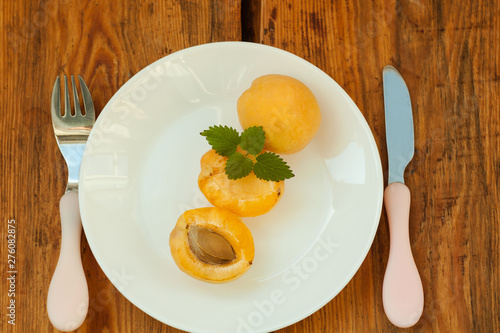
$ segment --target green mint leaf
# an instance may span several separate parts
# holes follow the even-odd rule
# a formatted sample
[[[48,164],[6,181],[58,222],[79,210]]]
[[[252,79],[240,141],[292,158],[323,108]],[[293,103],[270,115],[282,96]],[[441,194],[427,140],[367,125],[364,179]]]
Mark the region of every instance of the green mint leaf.
[[[234,153],[228,157],[225,168],[225,172],[229,179],[235,180],[246,176],[250,174],[254,166],[254,162],[249,158],[240,153]]]
[[[250,154],[255,156],[259,154],[263,150],[265,141],[265,133],[262,126],[253,126],[245,129],[241,135],[241,140],[240,147],[245,150]]]
[[[234,129],[227,126],[218,125],[209,127],[209,129],[204,131],[199,134],[206,137],[207,141],[218,154],[227,157],[235,153],[238,145],[240,144],[241,138],[237,130]]]
[[[274,153],[270,152],[264,152],[256,157],[256,162],[254,166],[253,170],[256,176],[261,179],[268,181],[280,181],[294,177],[294,175],[290,168],[282,158],[278,155]]]

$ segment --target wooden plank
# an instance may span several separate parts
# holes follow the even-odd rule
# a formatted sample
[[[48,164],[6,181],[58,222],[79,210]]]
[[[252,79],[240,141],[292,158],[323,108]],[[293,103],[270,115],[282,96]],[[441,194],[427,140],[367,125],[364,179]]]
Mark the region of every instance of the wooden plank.
[[[49,283],[59,255],[60,228],[58,203],[66,185],[67,172],[53,135],[49,106],[51,91],[56,76],[62,74],[81,74],[91,90],[96,110],[100,111],[120,86],[141,69],[159,58],[181,49],[203,43],[230,40],[239,40],[241,35],[240,3],[233,1],[173,1],[155,2],[121,1],[117,2],[60,0],[39,2],[27,1],[3,1],[0,6],[0,42],[2,83],[0,91],[1,103],[0,120],[2,135],[0,143],[1,225],[2,235],[7,235],[7,220],[15,219],[17,226],[16,326],[8,325],[5,314],[0,322],[0,332],[54,332],[46,313],[46,300]],[[83,236],[82,257],[88,281],[90,297],[89,315],[78,332],[181,332],[149,317],[129,302],[116,290],[103,273],[94,258]],[[6,252],[0,268],[3,315],[8,299],[6,290]],[[2,255],[7,248],[7,238],[2,236],[0,244]]]
[[[398,68],[407,81],[412,98],[414,113],[416,155],[407,170],[407,182],[413,193],[410,234],[416,262],[424,282],[425,308],[421,320],[411,331],[497,331],[499,327],[499,215],[497,207],[499,182],[497,177],[499,169],[499,51],[499,5],[491,2],[421,0],[405,2],[383,1],[309,1],[263,0],[260,24],[263,37],[255,41],[285,49],[310,61],[335,79],[347,92],[360,108],[372,130],[380,150],[384,171],[387,165],[381,72],[384,66],[391,64]],[[396,331],[386,318],[381,304],[381,286],[387,260],[389,238],[386,218],[384,212],[372,249],[355,277],[343,291],[325,307],[305,320],[279,332],[305,332]]]

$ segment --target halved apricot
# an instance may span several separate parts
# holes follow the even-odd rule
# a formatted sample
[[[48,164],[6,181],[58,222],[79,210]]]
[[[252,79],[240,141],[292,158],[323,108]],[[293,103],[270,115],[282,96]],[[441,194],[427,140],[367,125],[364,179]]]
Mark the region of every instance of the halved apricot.
[[[210,203],[215,206],[225,208],[237,215],[243,217],[249,217],[261,215],[271,210],[279,201],[284,191],[284,181],[278,182],[268,181],[257,178],[253,172],[246,177],[235,180],[229,179],[225,173],[225,167],[227,158],[218,154],[214,150],[210,150],[202,156],[200,163],[201,169],[198,180],[198,184],[200,189]]]
[[[170,235],[169,243],[172,256],[178,267],[188,275],[199,280],[214,283],[224,283],[237,279],[249,269],[254,258],[255,251],[253,237],[250,231],[238,216],[223,208],[215,207],[207,207],[188,210],[181,215]]]

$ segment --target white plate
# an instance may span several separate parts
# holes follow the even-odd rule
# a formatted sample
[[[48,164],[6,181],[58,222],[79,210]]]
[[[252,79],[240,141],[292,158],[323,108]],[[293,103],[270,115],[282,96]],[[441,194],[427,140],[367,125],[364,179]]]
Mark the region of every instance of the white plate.
[[[197,46],[174,53],[148,66],[128,81],[105,106],[92,131],[81,167],[80,202],[84,231],[94,255],[106,275],[125,297],[149,315],[173,327],[192,332],[269,332],[292,324],[315,312],[337,295],[353,276],[363,261],[373,241],[381,214],[383,181],[379,154],[371,132],[358,108],[336,82],[319,69],[301,58],[279,49],[254,43],[226,42]],[[178,217],[188,208],[210,206],[197,186],[200,158],[210,147],[200,132],[215,124],[225,124],[241,130],[237,117],[236,100],[255,78],[268,73],[286,74],[304,82],[315,94],[322,110],[322,123],[318,133],[304,151],[284,157],[296,175],[286,182],[284,196],[272,211],[260,217],[243,219],[254,236],[256,251],[253,267],[238,280],[220,285],[213,285],[196,280],[179,271],[170,254],[168,239]]]

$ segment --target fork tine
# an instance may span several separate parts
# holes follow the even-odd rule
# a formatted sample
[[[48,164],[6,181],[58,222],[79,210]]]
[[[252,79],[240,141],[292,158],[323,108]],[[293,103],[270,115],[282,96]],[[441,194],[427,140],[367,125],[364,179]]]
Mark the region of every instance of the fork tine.
[[[61,117],[60,88],[60,77],[58,76],[54,84],[51,100],[51,112],[52,118],[57,117]]]
[[[74,77],[75,76],[71,75],[72,88],[73,92],[74,100],[75,111],[75,115],[82,115],[80,107],[80,103],[79,101],[78,94],[75,82]]]
[[[71,115],[71,109],[69,91],[67,79],[67,77],[65,74],[64,78],[65,86],[64,92],[65,98],[65,115],[63,116]]]
[[[83,102],[86,116],[91,117],[94,121],[95,119],[95,112],[92,98],[89,90],[86,84],[83,79],[80,75],[78,75],[82,92]]]

